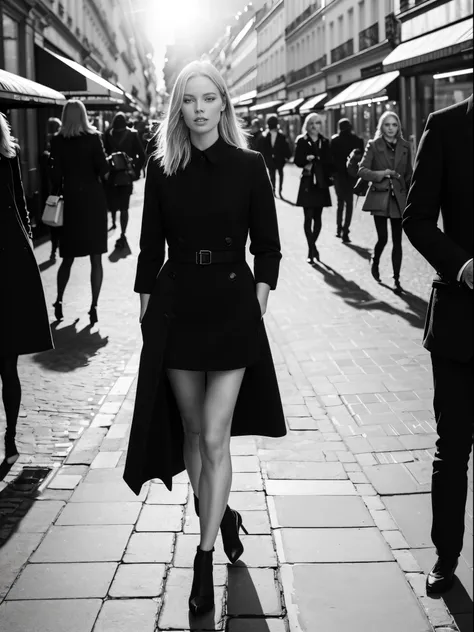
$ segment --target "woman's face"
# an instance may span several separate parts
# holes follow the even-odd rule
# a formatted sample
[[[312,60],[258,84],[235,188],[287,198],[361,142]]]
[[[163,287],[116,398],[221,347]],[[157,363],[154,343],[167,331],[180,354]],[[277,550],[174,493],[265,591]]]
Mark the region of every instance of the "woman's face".
[[[399,126],[396,118],[392,116],[388,116],[384,121],[382,125],[382,132],[387,138],[392,139],[396,138],[397,134],[398,134]]]
[[[307,132],[311,135],[315,136],[321,133],[322,121],[318,118],[313,118],[308,122],[307,127]]]
[[[186,86],[181,109],[185,123],[192,133],[201,135],[207,134],[218,126],[220,120],[221,114],[225,108],[225,105],[219,91],[213,82],[208,77],[202,76],[197,76],[188,80]]]

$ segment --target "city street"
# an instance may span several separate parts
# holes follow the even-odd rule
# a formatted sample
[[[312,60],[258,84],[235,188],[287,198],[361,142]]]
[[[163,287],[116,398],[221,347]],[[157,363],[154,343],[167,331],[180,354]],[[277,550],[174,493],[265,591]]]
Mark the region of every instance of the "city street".
[[[230,505],[242,512],[249,535],[242,537],[246,550],[236,567],[227,566],[220,539],[216,551],[217,606],[213,617],[190,620],[187,604],[192,578],[192,564],[199,528],[186,475],[176,478],[172,494],[157,480],[146,485],[137,499],[122,481],[141,345],[137,296],[133,291],[143,197],[143,179],[136,184],[130,212],[129,251],[113,251],[117,231],[109,233],[109,252],[104,258],[104,283],[98,309],[99,325],[89,327],[90,265],[86,258],[76,261],[64,301],[64,322],[52,322],[58,262],[50,264],[48,241],[35,248],[49,306],[56,350],[19,359],[24,398],[17,436],[21,457],[0,486],[0,632],[138,632],[208,630],[247,632],[464,632],[472,629],[473,555],[472,457],[465,543],[454,589],[442,600],[426,597],[425,576],[436,559],[430,538],[430,482],[435,440],[430,357],[420,344],[433,271],[405,239],[401,297],[393,294],[389,246],[382,259],[380,285],[371,277],[368,263],[376,237],[372,217],[355,206],[350,245],[336,239],[335,207],[325,210],[319,247],[321,264],[307,265],[301,208],[294,206],[300,173],[292,164],[285,170],[284,200],[277,200],[283,256],[279,286],[271,295],[266,321],[290,434],[281,440],[252,437],[233,440],[234,482]],[[0,407],[2,434],[2,460],[4,417]]]

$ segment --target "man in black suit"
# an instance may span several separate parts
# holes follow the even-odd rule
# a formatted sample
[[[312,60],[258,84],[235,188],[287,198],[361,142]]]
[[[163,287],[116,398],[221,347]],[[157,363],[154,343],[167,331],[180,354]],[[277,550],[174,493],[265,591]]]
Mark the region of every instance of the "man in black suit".
[[[343,243],[350,243],[349,233],[353,210],[353,198],[354,194],[353,189],[356,182],[357,178],[350,175],[347,170],[347,159],[353,150],[359,150],[361,159],[364,152],[364,144],[363,139],[357,136],[353,131],[351,122],[347,118],[339,119],[338,126],[339,132],[332,137],[330,144],[330,148],[334,165],[334,181],[338,204],[337,207],[337,237],[342,237]]]
[[[269,173],[274,193],[275,195],[276,187],[276,171],[279,175],[279,192],[281,198],[284,175],[283,169],[286,162],[291,156],[291,151],[286,137],[279,129],[278,117],[275,115],[270,115],[267,120],[267,130],[261,137],[258,144],[258,150],[264,157]]]
[[[403,227],[411,242],[436,270],[439,275],[434,282],[426,322],[424,345],[431,353],[434,381],[434,407],[437,425],[438,438],[432,476],[432,504],[433,512],[432,539],[437,551],[438,559],[427,579],[427,594],[438,594],[450,589],[463,545],[465,510],[468,486],[467,473],[473,434],[473,258],[473,99],[471,94],[470,99],[430,115],[417,154],[412,182],[403,219]],[[436,226],[441,209],[444,232]]]
[[[254,118],[251,123],[250,133],[249,140],[249,147],[251,150],[258,151],[259,143],[263,133],[260,122],[259,118]]]

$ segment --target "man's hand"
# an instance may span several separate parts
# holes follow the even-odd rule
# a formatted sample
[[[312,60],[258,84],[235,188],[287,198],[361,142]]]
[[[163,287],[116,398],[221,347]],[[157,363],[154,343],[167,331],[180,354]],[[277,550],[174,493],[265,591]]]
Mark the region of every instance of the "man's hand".
[[[467,285],[472,291],[473,287],[473,261],[471,260],[467,265],[463,271],[462,275],[461,276],[461,281]]]

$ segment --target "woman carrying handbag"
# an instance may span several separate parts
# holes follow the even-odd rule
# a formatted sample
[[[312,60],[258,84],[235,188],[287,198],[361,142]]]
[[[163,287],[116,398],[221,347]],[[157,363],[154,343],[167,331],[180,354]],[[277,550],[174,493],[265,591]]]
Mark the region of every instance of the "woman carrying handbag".
[[[0,468],[2,475],[15,463],[19,456],[15,440],[17,423],[21,400],[21,386],[17,369],[18,355],[41,352],[53,348],[47,312],[40,274],[36,262],[31,243],[32,236],[23,189],[18,152],[20,148],[12,137],[6,117],[0,113],[0,294],[1,298],[0,319],[0,374],[2,382],[2,394],[6,418],[5,455]]]
[[[371,261],[371,274],[377,282],[381,282],[379,269],[380,259],[388,240],[388,220],[390,220],[392,235],[392,260],[394,284],[394,292],[399,294],[403,291],[400,281],[400,275],[402,260],[402,216],[412,175],[412,159],[411,146],[402,136],[400,119],[396,113],[387,110],[380,118],[374,138],[368,142],[365,153],[359,166],[358,177],[371,183],[362,208],[373,215],[377,234],[377,241]]]

